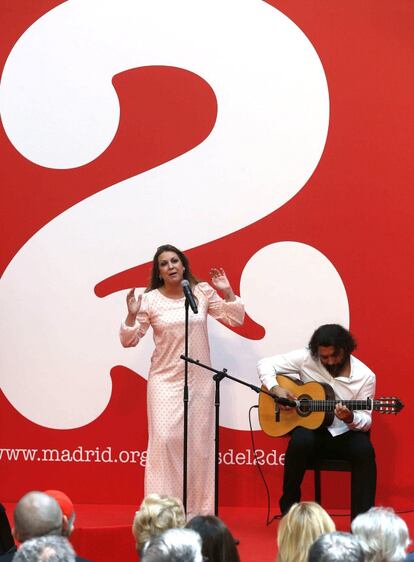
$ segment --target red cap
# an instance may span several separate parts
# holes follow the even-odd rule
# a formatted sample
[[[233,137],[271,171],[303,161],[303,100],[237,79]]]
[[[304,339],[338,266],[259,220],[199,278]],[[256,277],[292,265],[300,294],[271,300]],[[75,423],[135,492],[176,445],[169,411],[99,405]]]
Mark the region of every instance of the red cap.
[[[66,494],[61,491],[57,490],[48,490],[44,492],[44,493],[52,497],[56,500],[59,505],[61,509],[63,514],[69,519],[73,515],[74,511],[74,506],[71,500]]]

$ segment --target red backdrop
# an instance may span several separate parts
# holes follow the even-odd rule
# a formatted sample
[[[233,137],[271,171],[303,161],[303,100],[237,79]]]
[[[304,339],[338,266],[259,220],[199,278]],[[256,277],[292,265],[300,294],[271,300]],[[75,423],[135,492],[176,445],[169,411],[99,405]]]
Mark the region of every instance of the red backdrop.
[[[190,254],[195,270],[205,277],[212,256],[220,256],[237,287],[243,267],[255,251],[280,240],[299,240],[318,249],[334,263],[346,287],[350,312],[350,325],[359,342],[358,355],[378,376],[377,395],[398,395],[405,403],[405,410],[396,418],[375,416],[373,431],[379,469],[378,503],[403,509],[413,507],[411,404],[412,300],[411,291],[413,268],[412,241],[413,116],[413,33],[414,6],[410,0],[380,0],[339,2],[298,0],[273,1],[269,3],[292,19],[309,38],[321,58],[328,82],[331,110],[327,143],[319,164],[304,188],[284,206],[246,228],[192,250]],[[213,127],[216,114],[215,97],[200,77],[184,71],[149,67],[117,76],[114,81],[123,111],[117,135],[107,152],[90,164],[69,170],[56,170],[34,165],[14,148],[2,128],[0,136],[2,208],[1,267],[3,272],[19,249],[39,229],[64,210],[106,186],[146,170],[178,155],[199,143]],[[145,381],[124,367],[114,367],[111,373],[113,384],[110,404],[99,418],[82,428],[58,431],[30,423],[0,393],[0,464],[1,500],[14,501],[29,489],[61,488],[77,502],[98,503],[137,503],[141,500],[143,468],[139,462],[37,462],[23,459],[17,449],[61,449],[144,450],[146,445]],[[222,505],[264,505],[265,495],[256,467],[249,461],[251,445],[249,432],[222,428],[222,451],[227,453],[222,471],[221,498]],[[6,0],[2,1],[0,64],[2,68],[15,42],[36,19],[61,2]],[[265,470],[275,502],[279,493],[282,472],[279,458],[286,448],[284,439],[273,440],[255,431],[256,446],[270,454]],[[105,281],[96,290],[99,297],[147,281],[147,265]],[[327,496],[335,507],[345,502],[347,493],[330,480]],[[241,331],[247,338],[261,338],[263,331],[251,321]],[[144,120],[152,124],[145,135],[137,136],[133,123]],[[172,84],[168,98],[161,100],[158,94],[163,79]],[[144,113],[130,102],[136,94],[146,101]],[[162,145],[150,138],[154,127],[162,133]],[[16,349],[16,373],[19,357]]]

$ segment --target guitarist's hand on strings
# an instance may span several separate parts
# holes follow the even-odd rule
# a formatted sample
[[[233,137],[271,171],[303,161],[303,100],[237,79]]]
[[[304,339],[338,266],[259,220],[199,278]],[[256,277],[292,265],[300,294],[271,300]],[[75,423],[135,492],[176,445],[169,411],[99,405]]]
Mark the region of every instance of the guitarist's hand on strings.
[[[350,410],[340,402],[336,405],[335,410],[335,415],[341,420],[348,424],[353,422],[353,412]]]
[[[278,385],[274,385],[270,390],[271,393],[278,397],[282,398],[286,398],[292,400],[296,400],[297,398],[293,393],[286,389]],[[292,409],[292,407],[279,404],[280,409],[283,410],[288,410]]]

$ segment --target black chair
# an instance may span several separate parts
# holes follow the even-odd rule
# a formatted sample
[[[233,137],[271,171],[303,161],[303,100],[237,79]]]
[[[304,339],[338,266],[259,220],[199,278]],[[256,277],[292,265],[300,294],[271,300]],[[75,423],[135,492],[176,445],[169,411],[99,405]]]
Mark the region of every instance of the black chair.
[[[352,467],[350,462],[346,460],[336,459],[318,459],[311,463],[307,466],[307,470],[314,470],[314,480],[315,502],[321,505],[322,499],[321,476],[321,471],[330,471],[351,472]]]

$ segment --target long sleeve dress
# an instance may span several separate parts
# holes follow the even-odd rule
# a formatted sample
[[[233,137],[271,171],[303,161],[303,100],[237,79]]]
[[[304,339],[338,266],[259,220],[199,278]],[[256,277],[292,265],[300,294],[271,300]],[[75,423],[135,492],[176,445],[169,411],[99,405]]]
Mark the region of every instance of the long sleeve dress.
[[[145,494],[156,493],[182,497],[183,465],[183,398],[184,364],[180,357],[184,350],[185,299],[170,299],[156,289],[143,295],[140,311],[133,327],[121,325],[120,335],[121,343],[126,347],[136,346],[151,325],[153,332],[155,349],[152,355],[147,387],[148,443],[145,477]],[[201,367],[189,363],[188,372],[189,398],[188,437],[188,469],[187,518],[199,514],[211,514],[214,510],[214,384],[211,374]],[[210,352],[207,325],[207,314],[231,326],[241,325],[244,318],[244,307],[239,297],[233,302],[225,302],[208,283],[200,282],[194,287],[194,295],[198,301],[198,315],[189,314],[189,356],[210,366]]]

